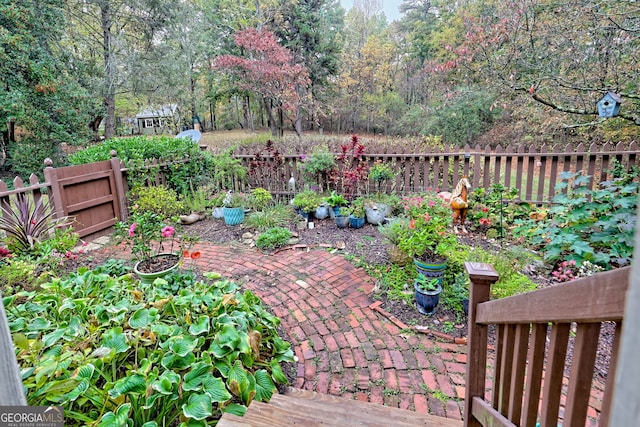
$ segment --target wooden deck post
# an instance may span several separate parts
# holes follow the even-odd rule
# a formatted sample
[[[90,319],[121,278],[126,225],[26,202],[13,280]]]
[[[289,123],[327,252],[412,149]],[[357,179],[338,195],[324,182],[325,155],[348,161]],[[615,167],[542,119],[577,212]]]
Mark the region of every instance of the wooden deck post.
[[[2,300],[2,296],[0,293],[0,378],[3,378],[0,382],[0,406],[26,406],[27,403],[15,354],[15,351],[10,332]]]
[[[480,423],[472,417],[472,399],[477,396],[484,399],[486,375],[486,370],[488,335],[488,325],[476,325],[477,308],[478,304],[489,300],[490,294],[490,286],[498,280],[499,276],[491,265],[481,263],[465,262],[465,268],[470,279],[470,296],[468,322],[468,333],[465,404],[464,417],[464,426],[481,427]]]

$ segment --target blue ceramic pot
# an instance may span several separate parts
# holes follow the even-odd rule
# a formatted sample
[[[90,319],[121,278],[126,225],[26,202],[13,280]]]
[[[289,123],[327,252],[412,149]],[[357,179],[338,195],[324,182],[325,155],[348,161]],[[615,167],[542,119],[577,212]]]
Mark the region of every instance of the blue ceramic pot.
[[[420,288],[417,282],[414,282],[415,296],[418,311],[422,314],[429,315],[433,314],[439,302],[439,296],[442,291],[442,288],[439,282],[436,290],[432,291],[427,291]]]
[[[364,217],[360,218],[355,217],[351,214],[349,217],[349,222],[351,227],[354,228],[361,228],[363,227],[365,223],[365,219]]]

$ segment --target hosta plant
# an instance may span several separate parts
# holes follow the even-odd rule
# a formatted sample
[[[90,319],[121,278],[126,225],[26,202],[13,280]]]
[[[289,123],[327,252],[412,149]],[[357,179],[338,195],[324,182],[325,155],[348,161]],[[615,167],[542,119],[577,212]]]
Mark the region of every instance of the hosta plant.
[[[114,277],[104,273],[82,269],[67,280],[56,279],[42,285],[38,292],[21,292],[5,297],[4,302],[29,405],[63,405],[66,425],[125,426],[204,426],[220,417],[223,412],[244,413],[251,400],[268,401],[278,385],[287,382],[280,363],[294,361],[290,345],[278,336],[279,319],[270,314],[252,292],[241,292],[234,283],[217,279],[219,275],[207,273],[207,280],[195,282],[173,294],[160,279],[146,288],[129,275]]]

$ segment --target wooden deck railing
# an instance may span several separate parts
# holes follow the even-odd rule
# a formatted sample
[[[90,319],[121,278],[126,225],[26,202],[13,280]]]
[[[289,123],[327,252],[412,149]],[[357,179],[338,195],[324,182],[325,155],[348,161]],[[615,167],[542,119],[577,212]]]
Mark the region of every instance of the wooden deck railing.
[[[626,293],[629,282],[630,267],[609,271],[563,284],[504,299],[489,301],[490,285],[499,278],[491,266],[477,263],[465,263],[471,281],[466,401],[464,418],[466,426],[512,426],[535,427],[539,421],[543,427],[560,425],[567,427],[583,427],[586,421],[601,323],[607,321],[615,322],[616,327],[599,425],[605,427],[608,423]],[[495,350],[492,379],[488,376],[487,362],[489,325],[496,325]],[[563,398],[563,380],[569,340],[573,342],[573,350],[567,363],[570,370],[568,387]],[[492,384],[490,401],[486,401],[486,384]],[[559,416],[561,403],[565,403],[563,417]]]

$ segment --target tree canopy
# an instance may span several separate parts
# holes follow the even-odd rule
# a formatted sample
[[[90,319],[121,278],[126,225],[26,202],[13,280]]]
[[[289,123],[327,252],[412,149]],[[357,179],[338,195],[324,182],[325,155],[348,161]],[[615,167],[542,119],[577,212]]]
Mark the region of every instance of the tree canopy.
[[[0,77],[4,87],[0,99],[0,126],[3,148],[14,138],[11,131],[16,125],[37,146],[52,152],[60,142],[74,143],[86,140],[91,129],[97,137],[98,125],[106,138],[119,134],[143,108],[178,105],[185,124],[199,116],[207,129],[268,127],[278,136],[286,129],[367,132],[406,135],[440,135],[447,144],[473,143],[492,127],[499,126],[510,137],[547,141],[559,138],[584,137],[599,141],[637,138],[640,127],[639,62],[640,6],[637,2],[613,0],[582,0],[560,3],[549,0],[467,0],[459,3],[442,0],[403,0],[400,20],[389,22],[378,0],[356,0],[347,12],[337,0],[28,0],[8,0],[0,3]],[[598,116],[595,102],[610,90],[622,99],[619,116],[606,120]],[[32,157],[27,150],[8,150],[9,164],[12,156]]]

